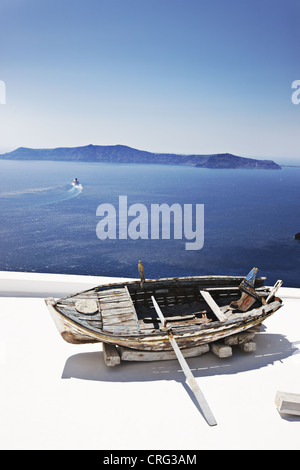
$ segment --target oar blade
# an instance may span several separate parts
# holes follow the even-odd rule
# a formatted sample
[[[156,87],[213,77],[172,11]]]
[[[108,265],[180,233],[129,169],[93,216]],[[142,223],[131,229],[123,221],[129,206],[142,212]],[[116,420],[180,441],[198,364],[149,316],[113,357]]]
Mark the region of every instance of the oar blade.
[[[171,344],[179,362],[186,377],[187,382],[195,396],[199,405],[201,411],[208,424],[212,426],[216,425],[217,423],[202,392],[201,391],[180,349],[171,331],[168,331],[168,335],[170,343]],[[162,324],[166,327],[167,326],[166,321],[154,297],[151,296],[153,304]]]
[[[205,398],[194,377],[189,377],[188,379],[187,377],[187,382],[194,394],[196,398],[202,413],[207,422],[210,426],[214,426],[218,424]]]

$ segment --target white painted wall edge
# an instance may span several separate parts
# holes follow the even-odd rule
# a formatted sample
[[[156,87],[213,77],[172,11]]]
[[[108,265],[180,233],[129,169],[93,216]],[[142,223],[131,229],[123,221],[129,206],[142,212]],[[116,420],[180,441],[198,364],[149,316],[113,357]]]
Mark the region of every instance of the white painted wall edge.
[[[114,277],[96,276],[72,275],[58,274],[36,273],[5,271],[0,271],[0,297],[52,297],[57,298],[61,297],[92,288],[98,285],[103,285],[115,282],[135,280],[131,278]],[[281,287],[276,295],[282,298],[291,298],[300,299],[300,289],[296,288]]]
[[[18,272],[0,271],[0,297],[51,297],[58,298],[95,287],[95,286],[108,284],[114,282],[134,280],[129,278],[114,277],[96,276],[69,275],[61,274],[36,273]]]

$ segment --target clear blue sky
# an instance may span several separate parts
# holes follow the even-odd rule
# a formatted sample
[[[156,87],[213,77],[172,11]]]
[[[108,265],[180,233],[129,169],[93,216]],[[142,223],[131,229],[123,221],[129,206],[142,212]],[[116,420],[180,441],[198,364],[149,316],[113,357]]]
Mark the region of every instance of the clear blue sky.
[[[94,144],[105,145],[122,144],[155,152],[202,153],[228,152],[240,155],[274,159],[279,162],[290,161],[300,162],[300,105],[294,105],[291,100],[293,80],[300,80],[300,0],[47,0],[0,0],[0,79],[6,83],[6,104],[0,104],[0,151],[26,146],[35,148]]]

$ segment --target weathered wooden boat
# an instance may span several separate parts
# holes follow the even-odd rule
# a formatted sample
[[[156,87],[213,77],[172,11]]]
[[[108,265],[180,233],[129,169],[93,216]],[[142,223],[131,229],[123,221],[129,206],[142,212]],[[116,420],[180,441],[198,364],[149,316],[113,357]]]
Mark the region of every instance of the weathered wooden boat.
[[[238,276],[204,276],[165,278],[146,280],[141,275],[141,281],[133,281],[103,285],[56,300],[50,298],[44,299],[64,340],[71,343],[86,343],[101,342],[141,351],[167,351],[172,349],[169,338],[170,329],[180,349],[186,349],[213,342],[241,332],[260,324],[269,317],[282,306],[282,300],[275,295],[282,282],[278,281],[273,289],[264,285],[265,278],[256,276],[257,269],[253,268],[246,278]],[[162,312],[169,328],[159,318],[153,302],[155,300]]]

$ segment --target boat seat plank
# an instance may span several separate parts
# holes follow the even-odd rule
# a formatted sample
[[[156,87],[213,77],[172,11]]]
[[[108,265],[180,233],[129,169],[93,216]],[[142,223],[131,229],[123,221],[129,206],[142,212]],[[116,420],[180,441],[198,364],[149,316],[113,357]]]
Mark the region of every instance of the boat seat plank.
[[[103,316],[104,315],[106,317],[123,315],[124,314],[135,314],[135,309],[131,307],[124,307],[124,309],[120,308],[117,309],[113,308],[109,309],[105,309],[101,310]]]
[[[118,324],[123,323],[135,325],[135,320],[131,313],[127,315],[117,316],[118,315],[107,317],[105,317],[104,322],[105,326],[107,324]]]
[[[137,334],[140,330],[136,311],[129,293],[126,288],[123,287],[102,292],[99,292],[99,301],[100,309],[103,325],[103,330],[114,330],[121,334]]]
[[[107,295],[109,294],[99,296],[100,301],[104,301],[117,302],[121,301],[125,299],[127,299],[127,295],[124,293],[125,294],[115,295]]]
[[[220,307],[219,307],[211,296],[209,292],[207,291],[201,290],[199,287],[199,290],[202,296],[203,297],[218,319],[220,321],[225,321],[227,320],[227,316],[221,311]]]

